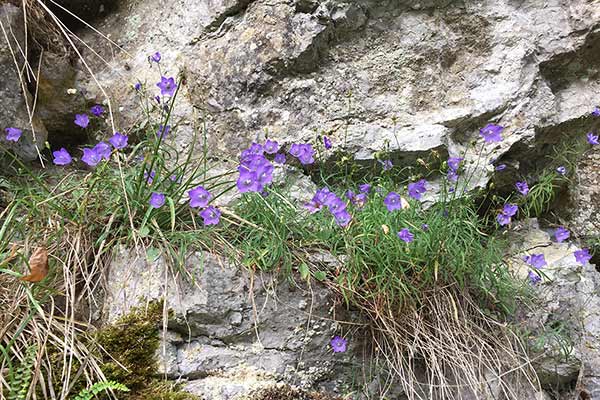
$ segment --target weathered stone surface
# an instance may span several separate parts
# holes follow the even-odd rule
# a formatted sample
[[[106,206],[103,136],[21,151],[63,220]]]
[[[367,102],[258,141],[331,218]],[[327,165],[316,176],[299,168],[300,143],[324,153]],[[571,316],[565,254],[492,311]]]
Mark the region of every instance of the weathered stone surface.
[[[354,363],[363,364],[359,336],[351,340],[349,351],[343,354],[332,354],[328,342],[340,327],[332,318],[334,307],[332,295],[326,288],[314,283],[310,286],[300,282],[279,281],[269,274],[258,274],[251,276],[244,270],[218,257],[204,253],[196,253],[188,258],[186,269],[192,275],[186,279],[172,276],[161,257],[148,261],[145,255],[124,247],[115,256],[111,265],[104,305],[105,320],[112,320],[140,303],[165,298],[173,314],[158,355],[162,372],[173,378],[191,379],[189,390],[208,396],[204,391],[215,391],[216,381],[224,385],[218,390],[235,393],[243,389],[247,392],[251,387],[240,388],[234,381],[221,380],[216,377],[236,371],[249,369],[266,378],[259,383],[287,382],[304,388],[318,388],[333,392],[348,384],[349,371]]]
[[[586,154],[580,162],[577,168],[577,185],[572,185],[569,187],[571,200],[567,212],[570,216],[568,225],[578,237],[590,240],[600,237],[600,147],[596,146],[596,148]]]
[[[573,254],[578,248],[572,244],[553,242],[547,232],[538,229],[536,221],[532,221],[529,225],[525,224],[516,234],[515,243],[525,254],[544,254],[548,266],[542,269],[545,279],[534,288],[539,302],[526,317],[524,324],[531,333],[531,348],[538,353],[531,355],[543,386],[550,390],[560,388],[565,389],[576,382],[579,393],[586,393],[590,396],[581,398],[595,398],[600,395],[600,319],[600,273],[590,264],[582,265],[576,262]],[[514,270],[525,280],[528,272],[527,266],[517,257],[514,261]]]
[[[38,158],[38,152],[36,148],[42,148],[46,139],[46,130],[37,116],[29,117],[33,110],[31,98],[27,90],[27,82],[32,79],[32,71],[25,67],[26,63],[22,56],[26,50],[23,23],[23,15],[20,9],[9,3],[0,4],[0,23],[2,27],[0,33],[0,141],[4,147],[9,148],[24,160],[33,160]],[[17,143],[5,141],[5,130],[8,126],[23,130],[23,134]]]
[[[163,73],[170,76],[183,72],[187,78],[174,119],[181,123],[178,144],[185,147],[200,128],[199,119],[207,122],[209,147],[213,155],[235,156],[253,140],[263,140],[265,131],[283,143],[315,138],[316,133],[327,132],[337,149],[345,150],[362,160],[369,160],[382,150],[390,151],[395,162],[409,164],[435,150],[443,157],[466,152],[467,165],[478,158],[481,146],[469,146],[479,128],[491,121],[507,126],[504,142],[486,152],[472,183],[483,186],[494,171],[486,162],[495,158],[510,165],[510,174],[524,176],[544,163],[552,144],[585,132],[596,124],[589,115],[592,105],[600,103],[599,78],[594,71],[599,64],[596,26],[600,18],[600,10],[587,1],[578,0],[568,6],[559,0],[537,4],[490,1],[479,2],[427,1],[415,3],[407,1],[275,0],[223,0],[206,3],[187,0],[171,4],[166,11],[159,0],[125,2],[117,12],[98,22],[98,26],[127,51],[119,52],[98,35],[82,32],[84,38],[109,64],[87,53],[99,81],[123,112],[121,124],[129,124],[138,117],[130,86],[137,81],[146,82],[150,92],[156,91],[157,71],[146,64],[148,55],[159,49],[163,54]],[[92,80],[80,73],[78,85],[90,101],[106,100]]]

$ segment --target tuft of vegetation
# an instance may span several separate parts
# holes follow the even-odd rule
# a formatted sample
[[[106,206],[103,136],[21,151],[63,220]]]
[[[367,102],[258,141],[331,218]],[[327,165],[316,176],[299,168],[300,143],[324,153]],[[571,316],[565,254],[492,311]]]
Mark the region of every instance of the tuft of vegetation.
[[[107,381],[105,382],[98,382],[92,385],[90,388],[82,390],[80,393],[75,396],[74,400],[91,400],[97,395],[104,391],[111,390],[116,390],[126,392],[130,391],[126,386],[116,382],[112,381]]]

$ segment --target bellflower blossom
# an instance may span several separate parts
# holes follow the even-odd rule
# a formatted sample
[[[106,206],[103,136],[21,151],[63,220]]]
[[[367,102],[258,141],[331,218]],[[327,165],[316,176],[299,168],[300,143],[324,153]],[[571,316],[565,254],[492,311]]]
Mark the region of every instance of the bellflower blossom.
[[[384,171],[387,171],[393,168],[393,164],[392,161],[388,159],[389,160],[379,160],[380,165],[381,164]]]
[[[52,153],[54,158],[53,159],[53,163],[56,165],[67,165],[71,163],[72,162],[72,158],[71,156],[65,148],[61,148],[61,149]]]
[[[192,189],[188,191],[188,194],[190,199],[189,203],[191,208],[198,208],[196,207],[202,208],[207,207],[210,200],[211,200],[212,196],[209,191],[202,186],[197,187]]]
[[[523,257],[523,260],[529,265],[535,268],[536,269],[542,269],[545,265],[546,267],[547,263],[545,259],[544,254],[540,253],[541,254],[534,254]]]
[[[598,145],[600,144],[598,135],[595,135],[591,132],[590,131],[587,135],[587,140],[589,144],[594,145]]]
[[[388,211],[390,211],[390,212],[395,210],[402,209],[401,198],[401,197],[398,193],[394,192],[390,192],[385,198],[383,202],[386,206]]]
[[[591,113],[592,117],[593,116],[599,117],[600,115],[600,108],[596,106],[595,108],[594,106],[594,110]]]
[[[532,285],[536,285],[537,283],[541,282],[542,279],[541,278],[537,273],[533,271],[529,271],[528,276],[528,278],[530,282]]]
[[[574,256],[577,262],[583,265],[587,264],[591,259],[592,257],[588,249],[584,248],[583,249],[575,251]]]
[[[414,240],[414,236],[410,231],[408,228],[404,228],[399,232],[398,231],[397,236],[402,240],[407,243],[409,243],[413,241]]]
[[[311,144],[305,143],[303,144],[293,144],[291,145],[289,153],[300,161],[301,164],[305,165],[314,163],[314,156],[315,152]]]
[[[100,117],[105,111],[104,107],[100,105],[94,105],[90,110],[91,114],[95,115],[96,117]]]
[[[264,152],[268,154],[276,154],[279,149],[279,145],[277,141],[267,140],[266,141],[263,147],[264,148]]]
[[[134,85],[134,90],[136,91],[140,91],[142,88],[142,84],[140,82],[136,82]]]
[[[199,215],[203,218],[203,222],[205,226],[212,225],[217,225],[220,221],[221,212],[215,207],[211,206],[210,206],[201,211]]]
[[[526,181],[519,181],[515,183],[515,185],[516,189],[524,196],[525,196],[529,193],[529,189],[528,185]]]
[[[74,121],[75,124],[80,127],[85,129],[86,128],[88,127],[90,120],[89,122],[89,118],[87,114],[76,114]]]
[[[281,153],[277,153],[274,158],[274,162],[278,164],[285,164],[286,162],[286,158],[285,154]]]
[[[150,58],[152,62],[158,63],[160,62],[162,57],[161,56],[160,52],[156,52],[150,56]]]
[[[6,135],[6,140],[8,141],[17,142],[20,138],[22,134],[22,130],[15,128],[10,127],[5,129]]]
[[[144,179],[145,179],[147,184],[152,184],[155,178],[156,174],[156,173],[154,170],[149,173],[146,170],[144,173]]]
[[[505,165],[507,164],[500,164],[495,167],[495,171],[501,171],[505,170],[507,166]]]
[[[323,143],[326,150],[328,150],[332,148],[332,144],[330,139],[326,136],[323,136]]]
[[[516,214],[518,210],[518,206],[513,204],[507,204],[503,207],[503,211],[497,216],[497,220],[500,225],[503,226],[507,225],[511,223],[511,217],[512,217]]]
[[[554,233],[554,236],[557,242],[560,243],[569,238],[570,234],[569,230],[568,230],[561,226],[556,229]]]
[[[162,96],[168,96],[172,97],[174,95],[177,88],[177,83],[176,85],[175,80],[173,77],[167,78],[163,76],[162,76],[160,82],[155,86],[159,87]]]
[[[371,185],[367,183],[365,184],[363,184],[359,185],[359,190],[361,193],[365,193],[367,194],[369,193],[371,189]]]
[[[109,143],[117,150],[125,148],[128,144],[128,136],[122,134],[118,132],[115,132],[113,136],[109,139]]]
[[[334,353],[342,353],[346,351],[347,349],[347,340],[339,336],[335,336],[335,337],[331,339],[330,344]]]
[[[480,129],[480,135],[485,141],[487,143],[501,142],[503,139],[501,134],[504,129],[504,127],[497,125],[493,124],[489,124]]]
[[[557,173],[559,173],[561,175],[565,175],[567,171],[566,167],[562,166],[560,166],[556,168]]]
[[[426,189],[427,181],[424,179],[422,179],[417,182],[412,183],[408,184],[408,190],[409,196],[417,200],[421,199],[423,194],[426,192],[427,188]]]
[[[162,126],[164,125],[160,124],[158,129],[156,133],[157,137],[161,139],[165,139],[168,135],[170,131],[171,128],[170,125]]]
[[[157,209],[163,206],[166,200],[165,194],[154,192],[151,195],[149,202],[150,206]]]
[[[98,153],[97,149],[95,148],[92,149],[88,148],[84,148],[83,151],[83,155],[81,159],[83,162],[89,166],[94,167],[102,160],[102,155]]]
[[[104,142],[99,142],[94,148],[94,150],[98,155],[107,160],[110,159],[111,153],[112,150],[110,145],[108,143]]]

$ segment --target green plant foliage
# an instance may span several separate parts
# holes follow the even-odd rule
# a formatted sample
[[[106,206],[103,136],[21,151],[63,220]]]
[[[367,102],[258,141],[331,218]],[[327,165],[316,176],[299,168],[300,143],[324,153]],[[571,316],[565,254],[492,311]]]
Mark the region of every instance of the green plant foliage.
[[[25,355],[21,363],[12,374],[9,374],[9,386],[10,388],[7,397],[8,400],[22,400],[26,399],[30,386],[38,348],[34,345],[27,348]]]
[[[81,391],[79,394],[74,397],[74,400],[92,400],[95,396],[104,391],[111,390],[116,390],[126,392],[130,391],[126,386],[116,382],[112,381],[107,381],[105,382],[98,382],[94,384],[89,388]]]

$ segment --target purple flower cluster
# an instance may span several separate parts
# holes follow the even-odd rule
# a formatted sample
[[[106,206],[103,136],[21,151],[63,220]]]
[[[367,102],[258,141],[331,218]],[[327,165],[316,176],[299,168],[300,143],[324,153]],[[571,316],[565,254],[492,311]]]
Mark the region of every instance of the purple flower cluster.
[[[347,226],[350,222],[352,218],[347,210],[347,203],[327,188],[322,188],[317,191],[311,200],[305,206],[311,214],[320,211],[323,207],[327,207],[330,212],[334,217],[337,224],[343,227]]]
[[[262,192],[265,186],[271,183],[273,179],[273,172],[274,168],[271,162],[264,156],[265,150],[264,146],[254,142],[250,147],[242,152],[241,157],[240,164],[238,168],[239,174],[237,185],[239,191],[243,193],[248,192]]]
[[[503,208],[502,212],[498,214],[496,219],[501,226],[509,225],[511,222],[511,218],[516,214],[518,210],[518,206],[513,204],[506,204]]]

